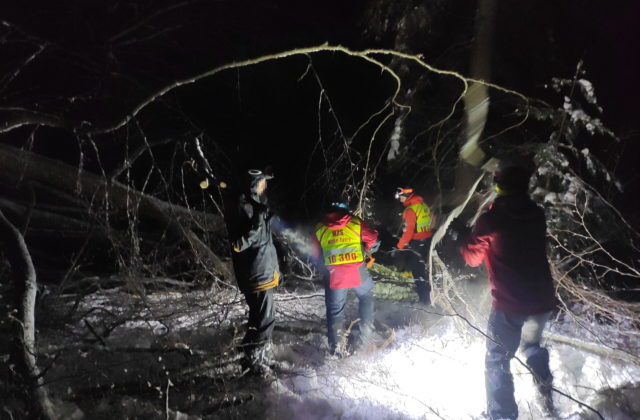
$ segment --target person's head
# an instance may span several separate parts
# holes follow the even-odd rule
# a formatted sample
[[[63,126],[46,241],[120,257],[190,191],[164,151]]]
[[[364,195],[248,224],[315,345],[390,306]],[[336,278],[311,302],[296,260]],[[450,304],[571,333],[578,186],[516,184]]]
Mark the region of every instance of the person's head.
[[[249,185],[251,193],[260,196],[263,194],[267,187],[267,180],[272,179],[273,175],[268,174],[256,169],[252,169],[248,171],[249,181]]]
[[[395,197],[397,199],[402,203],[404,203],[412,194],[413,196],[413,189],[409,188],[398,187],[396,190]]]
[[[352,212],[348,204],[344,201],[333,201],[330,206],[330,210],[336,212],[342,212],[348,213]]]
[[[530,179],[533,174],[535,169],[535,164],[529,156],[515,155],[500,160],[497,168],[494,172],[494,181],[496,184],[496,191],[500,194],[527,193]]]

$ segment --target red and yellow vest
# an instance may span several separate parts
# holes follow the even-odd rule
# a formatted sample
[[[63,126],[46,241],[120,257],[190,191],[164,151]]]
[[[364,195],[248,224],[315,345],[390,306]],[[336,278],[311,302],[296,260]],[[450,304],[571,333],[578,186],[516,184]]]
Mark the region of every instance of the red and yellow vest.
[[[416,218],[415,229],[414,233],[418,233],[427,232],[431,230],[433,220],[432,219],[429,206],[424,203],[415,203],[417,204],[412,204],[406,207],[405,210],[410,209],[416,214]]]
[[[316,232],[316,236],[321,246],[323,254],[323,261],[325,266],[362,262],[364,261],[364,254],[362,249],[361,228],[361,219],[354,217],[344,226],[335,228],[331,228],[321,223],[317,225]]]

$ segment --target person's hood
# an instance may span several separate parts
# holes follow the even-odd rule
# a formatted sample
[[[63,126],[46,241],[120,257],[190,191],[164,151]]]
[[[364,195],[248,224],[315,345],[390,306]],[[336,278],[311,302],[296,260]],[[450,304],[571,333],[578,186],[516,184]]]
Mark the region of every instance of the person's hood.
[[[408,207],[410,205],[423,203],[424,202],[422,197],[418,195],[414,194],[410,196],[402,203],[404,207]]]
[[[499,197],[495,200],[492,206],[492,210],[505,214],[509,217],[516,220],[528,220],[538,216],[540,209],[529,197],[525,192],[521,194],[511,194]]]
[[[323,224],[330,228],[337,228],[346,226],[351,220],[353,216],[347,212],[341,211],[333,211],[326,214],[323,218]]]

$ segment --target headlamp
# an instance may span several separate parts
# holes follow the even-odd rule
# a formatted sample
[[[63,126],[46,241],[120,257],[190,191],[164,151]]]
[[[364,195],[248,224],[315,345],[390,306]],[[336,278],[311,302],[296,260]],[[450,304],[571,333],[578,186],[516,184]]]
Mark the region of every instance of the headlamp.
[[[413,193],[413,189],[409,188],[405,188],[399,187],[396,189],[395,198],[398,199],[402,196],[404,196],[406,197],[412,194]]]
[[[268,173],[264,173],[263,171],[256,169],[250,169],[248,172],[249,175],[253,177],[261,177],[267,180],[273,179],[274,177],[272,174]]]

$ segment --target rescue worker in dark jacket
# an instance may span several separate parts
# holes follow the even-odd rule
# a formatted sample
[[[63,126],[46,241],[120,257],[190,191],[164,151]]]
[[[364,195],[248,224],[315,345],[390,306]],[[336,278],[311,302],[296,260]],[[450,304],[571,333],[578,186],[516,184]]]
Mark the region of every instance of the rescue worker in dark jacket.
[[[360,342],[355,347],[369,344],[374,330],[374,301],[373,292],[374,284],[365,264],[366,256],[375,252],[379,248],[378,232],[359,218],[351,214],[346,203],[333,203],[331,209],[323,218],[322,222],[317,224],[312,240],[313,251],[312,256],[324,270],[323,275],[327,320],[328,341],[331,355],[344,356],[347,352],[344,326],[345,322],[344,315],[348,292],[351,288],[356,293],[359,303],[359,324]]]
[[[271,337],[275,324],[273,297],[273,288],[279,284],[280,274],[277,255],[273,240],[270,220],[272,215],[269,210],[265,193],[267,181],[273,177],[258,170],[249,170],[248,175],[248,186],[246,192],[239,196],[235,213],[231,215],[229,225],[233,265],[238,285],[245,297],[249,310],[249,316],[246,334],[243,340],[243,349],[245,353],[244,366],[259,373],[267,368],[266,349]]]
[[[519,158],[501,161],[494,177],[498,196],[488,211],[479,217],[470,237],[460,250],[467,264],[476,267],[484,262],[489,275],[492,299],[492,309],[488,324],[487,352],[485,362],[486,387],[489,418],[494,419],[517,419],[518,409],[515,401],[513,380],[510,370],[510,362],[518,348],[522,344],[527,364],[532,371],[546,410],[553,413],[553,403],[551,393],[552,376],[549,366],[549,353],[540,343],[543,329],[556,305],[554,286],[546,253],[546,225],[544,213],[529,197],[527,193],[530,176],[533,172],[533,163]]]
[[[403,249],[408,248],[413,251],[409,258],[409,264],[416,286],[419,302],[426,305],[430,304],[430,295],[431,289],[427,267],[430,247],[433,234],[432,229],[435,224],[435,216],[431,211],[430,207],[425,203],[422,197],[414,193],[412,188],[398,188],[395,197],[403,204],[404,208],[402,215],[403,223],[403,233],[397,244],[397,249]]]

